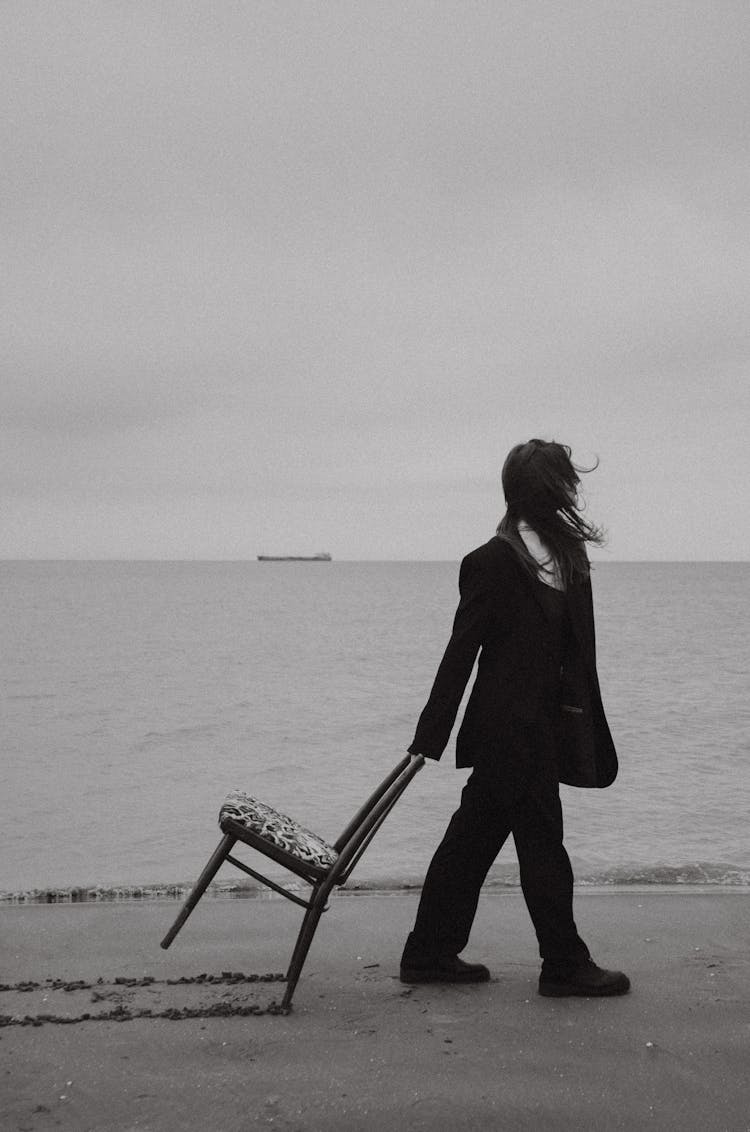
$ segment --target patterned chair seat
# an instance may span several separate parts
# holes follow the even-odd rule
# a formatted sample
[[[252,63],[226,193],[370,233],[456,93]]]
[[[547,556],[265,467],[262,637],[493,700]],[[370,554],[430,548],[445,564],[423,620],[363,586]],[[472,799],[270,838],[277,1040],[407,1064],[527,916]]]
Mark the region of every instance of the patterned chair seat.
[[[294,820],[247,794],[239,791],[231,791],[220,808],[219,823],[221,827],[226,819],[230,819],[284,851],[307,863],[323,869],[329,869],[338,857],[337,851],[320,837],[303,827]]]

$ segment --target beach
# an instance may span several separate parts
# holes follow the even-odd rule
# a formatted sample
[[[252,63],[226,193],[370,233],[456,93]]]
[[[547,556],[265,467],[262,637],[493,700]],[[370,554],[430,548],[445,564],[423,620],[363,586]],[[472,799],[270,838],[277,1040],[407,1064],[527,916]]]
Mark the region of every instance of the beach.
[[[598,963],[628,971],[632,993],[616,1000],[540,998],[536,944],[520,893],[484,894],[466,957],[487,962],[493,974],[489,985],[406,987],[397,980],[400,949],[416,908],[417,892],[338,893],[321,923],[288,1015],[274,1012],[284,990],[277,976],[284,971],[299,923],[299,910],[281,899],[205,898],[167,953],[158,944],[179,908],[175,901],[9,906],[1,908],[0,983],[1,1127],[14,1132],[203,1129],[224,1132],[274,1128],[294,1132],[365,1130],[573,1129],[750,1130],[747,1056],[750,1045],[750,959],[747,892],[655,888],[588,891],[577,896],[576,920]]]

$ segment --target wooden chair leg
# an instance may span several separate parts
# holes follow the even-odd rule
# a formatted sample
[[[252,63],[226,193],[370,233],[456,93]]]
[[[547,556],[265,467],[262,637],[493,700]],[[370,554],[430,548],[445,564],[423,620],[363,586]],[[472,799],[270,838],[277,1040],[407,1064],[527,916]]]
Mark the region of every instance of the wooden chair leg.
[[[313,891],[310,906],[305,914],[290,962],[286,977],[286,989],[281,1005],[285,1008],[291,1007],[292,998],[313,938],[322,914],[325,909],[326,901],[330,890],[327,885],[324,889],[319,887]]]
[[[234,845],[236,838],[227,834],[223,838],[209,860],[186,900],[174,923],[162,941],[160,946],[164,949],[168,948],[184,924]]]

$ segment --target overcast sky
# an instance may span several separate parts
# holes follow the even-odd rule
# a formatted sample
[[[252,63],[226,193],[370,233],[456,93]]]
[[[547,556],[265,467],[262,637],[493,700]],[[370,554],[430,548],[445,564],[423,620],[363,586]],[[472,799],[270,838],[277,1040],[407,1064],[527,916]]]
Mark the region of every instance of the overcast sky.
[[[256,2],[21,1],[0,6],[2,359],[0,557],[244,558],[263,553],[329,551],[337,558],[457,558],[492,534],[503,507],[498,473],[509,447],[534,435],[568,442],[581,461],[602,460],[585,483],[590,515],[610,530],[605,559],[747,559],[750,498],[750,6],[746,0],[491,0]]]

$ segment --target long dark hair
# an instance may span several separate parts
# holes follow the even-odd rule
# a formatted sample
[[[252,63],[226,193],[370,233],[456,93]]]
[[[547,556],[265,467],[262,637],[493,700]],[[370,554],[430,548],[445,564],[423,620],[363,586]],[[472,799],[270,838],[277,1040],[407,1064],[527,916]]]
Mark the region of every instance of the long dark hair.
[[[514,447],[507,456],[502,471],[502,484],[508,509],[497,527],[497,535],[512,544],[529,573],[536,575],[540,566],[527,550],[518,532],[518,523],[524,521],[535,531],[554,557],[566,585],[588,576],[589,566],[586,543],[601,545],[605,539],[604,530],[583,518],[578,497],[579,473],[594,471],[599,461],[590,469],[572,463],[570,447],[559,443],[535,438]]]

